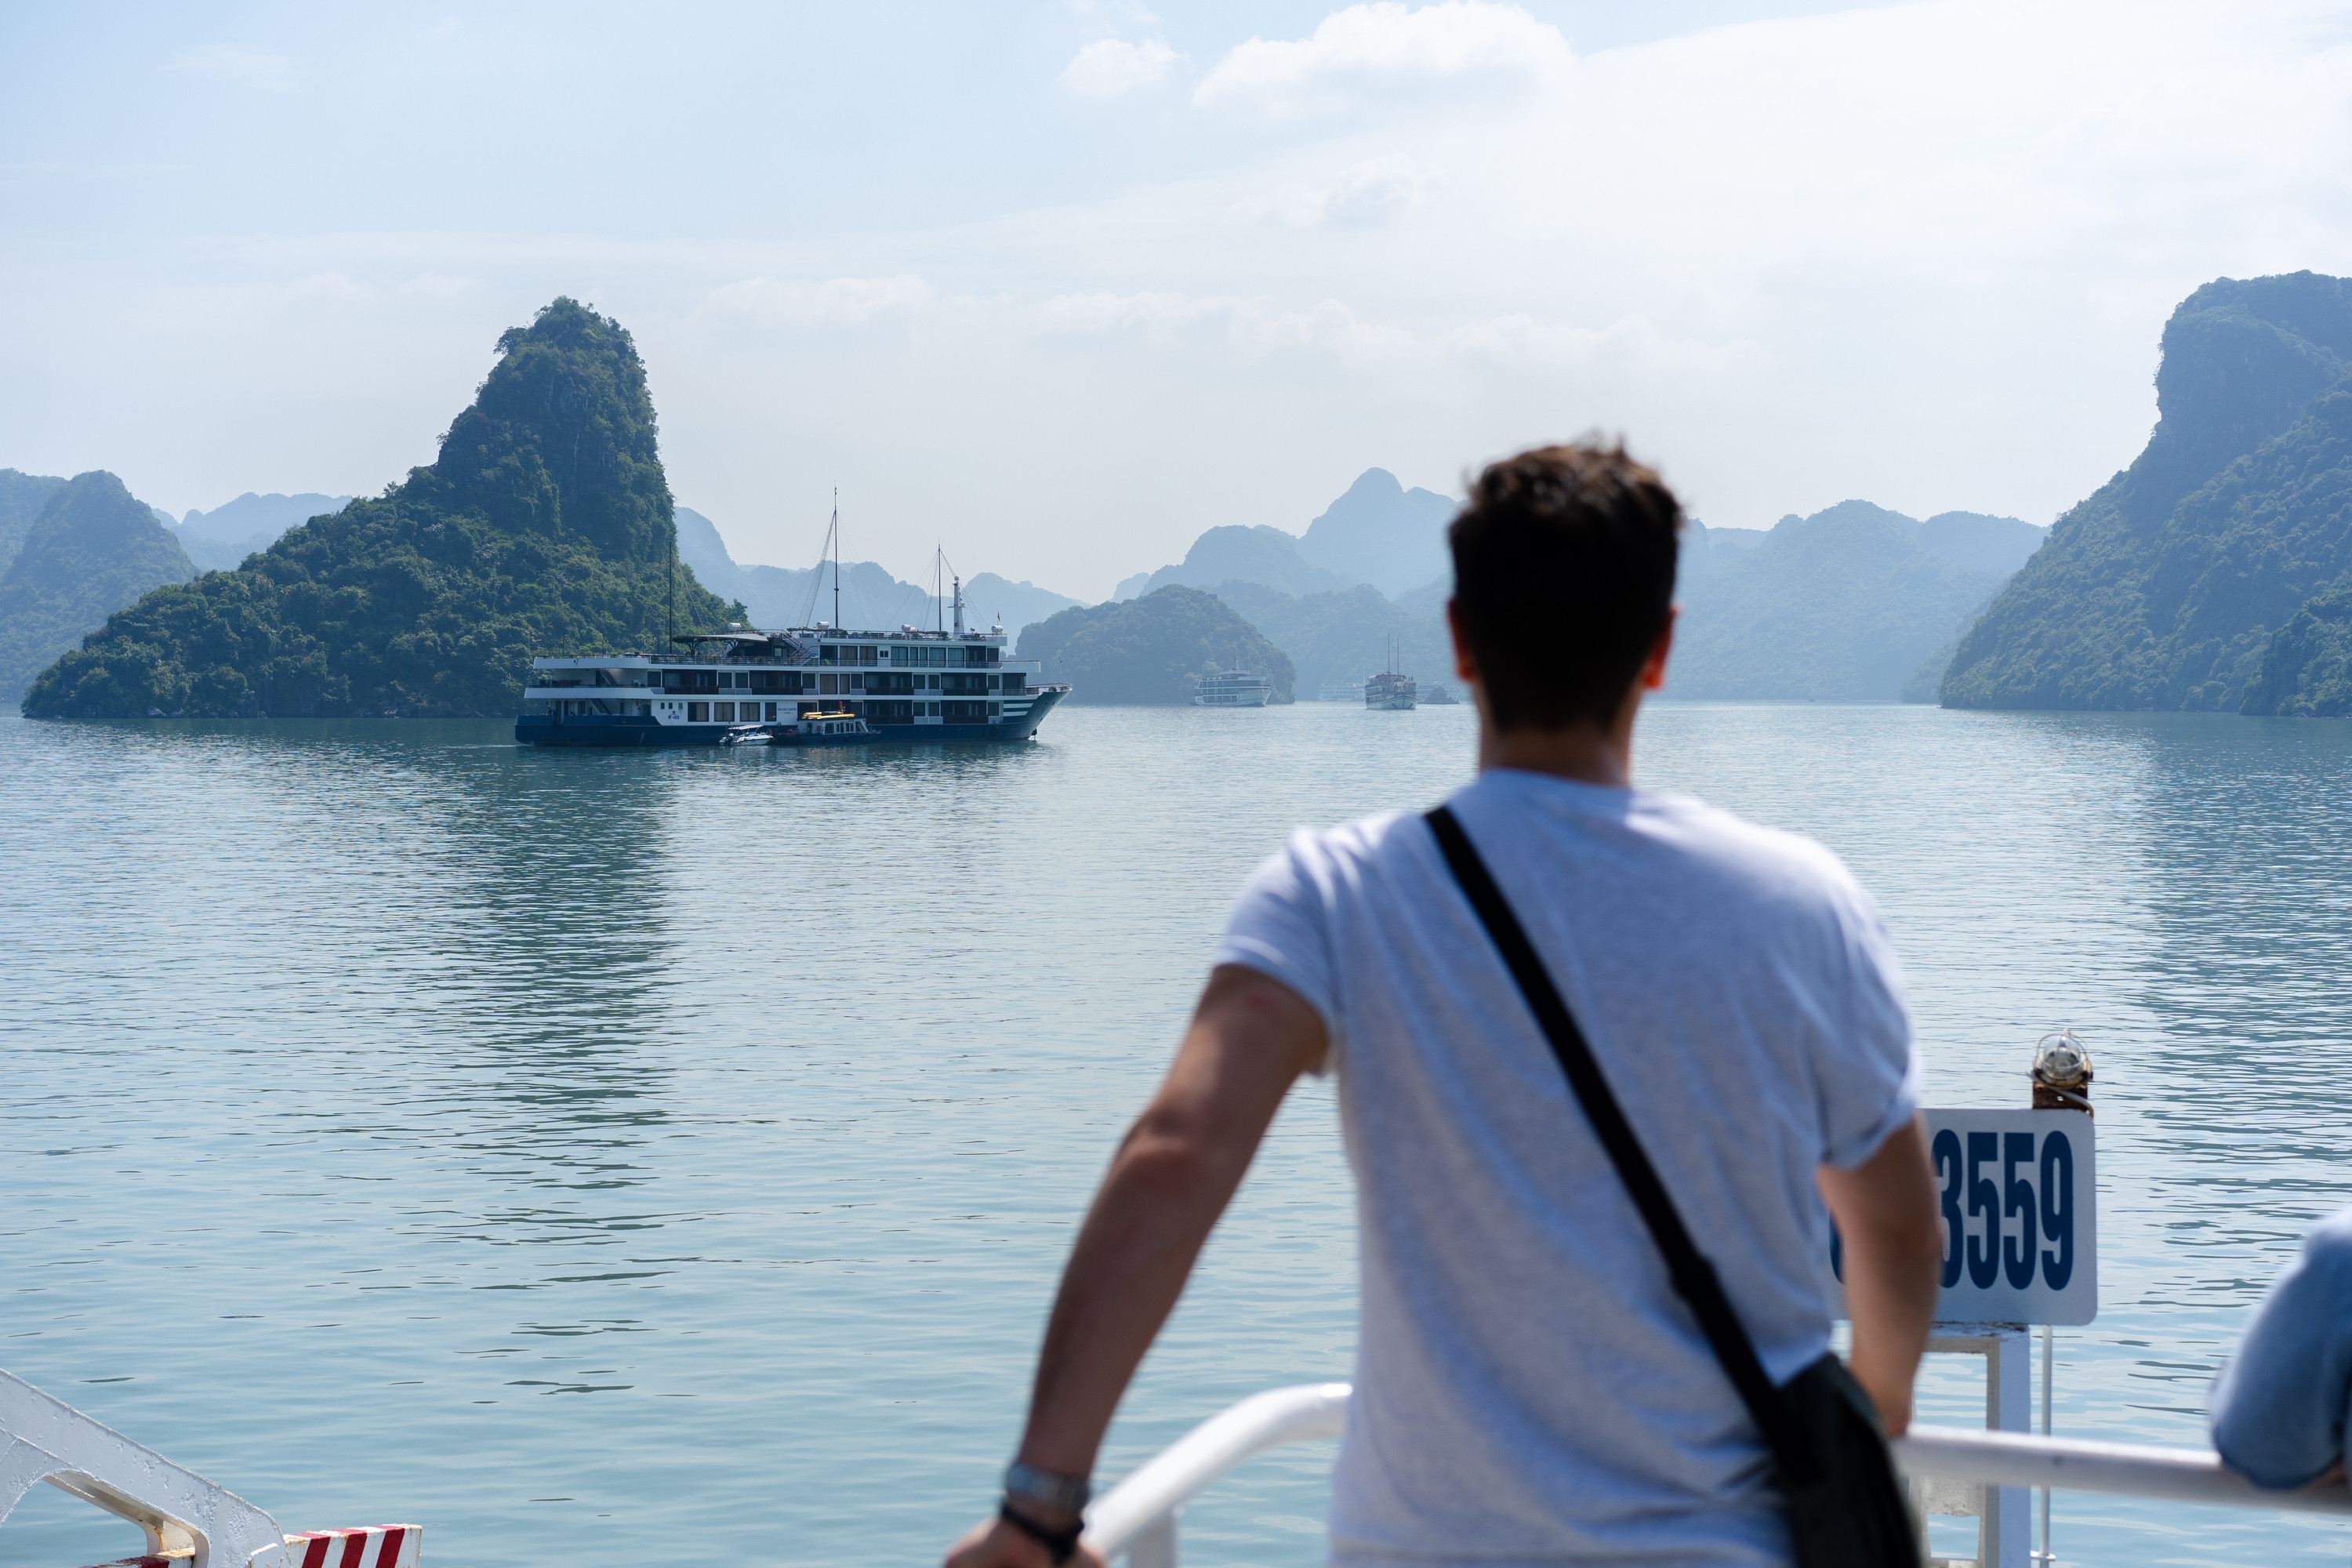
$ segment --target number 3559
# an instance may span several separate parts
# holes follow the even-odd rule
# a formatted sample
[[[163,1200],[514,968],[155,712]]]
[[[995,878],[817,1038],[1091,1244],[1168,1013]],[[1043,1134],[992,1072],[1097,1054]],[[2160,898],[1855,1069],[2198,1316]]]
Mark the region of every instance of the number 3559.
[[[2073,1150],[2065,1132],[1994,1131],[1959,1131],[1948,1128],[1936,1131],[1931,1146],[1945,1234],[1941,1282],[1947,1289],[1959,1284],[1964,1273],[1977,1289],[1991,1289],[2004,1280],[2013,1289],[2026,1289],[2039,1280],[2050,1289],[2063,1290],[2076,1264]]]

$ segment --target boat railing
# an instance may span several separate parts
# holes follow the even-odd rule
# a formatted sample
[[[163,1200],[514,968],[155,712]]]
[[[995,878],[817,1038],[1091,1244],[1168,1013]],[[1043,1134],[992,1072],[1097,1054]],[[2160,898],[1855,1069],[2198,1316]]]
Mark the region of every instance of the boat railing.
[[[2003,1432],[1916,1426],[1893,1446],[1899,1464],[1909,1476],[1993,1487],[2084,1491],[2154,1499],[2178,1503],[2352,1514],[2352,1490],[2339,1479],[2293,1490],[2264,1489],[2226,1468],[2211,1449],[2168,1447]],[[1095,1504],[1087,1515],[1087,1542],[1108,1559],[1123,1558],[1130,1568],[1174,1568],[1179,1561],[1179,1520],[1184,1504],[1250,1458],[1282,1446],[1339,1436],[1350,1391],[1344,1383],[1274,1389],[1244,1399],[1207,1420],[1147,1462]]]
[[[139,1526],[145,1533],[149,1558],[160,1561],[169,1552],[197,1568],[274,1568],[287,1558],[283,1534],[269,1515],[236,1495],[157,1454],[14,1376],[0,1372],[0,1521],[36,1483],[47,1483]]]

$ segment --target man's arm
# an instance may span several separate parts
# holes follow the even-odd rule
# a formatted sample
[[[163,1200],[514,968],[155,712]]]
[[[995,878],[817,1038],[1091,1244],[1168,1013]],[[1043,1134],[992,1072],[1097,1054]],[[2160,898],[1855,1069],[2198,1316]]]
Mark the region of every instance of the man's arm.
[[[1938,1294],[1942,1249],[1936,1191],[1923,1126],[1916,1116],[1867,1159],[1849,1171],[1822,1166],[1817,1181],[1842,1239],[1843,1283],[1852,1331],[1850,1364],[1856,1378],[1872,1398],[1888,1436],[1901,1436],[1910,1422],[1914,1378],[1924,1351]]]
[[[1170,1072],[1149,1105],[1124,1137],[1088,1212],[1062,1278],[1039,1360],[1019,1459],[1045,1470],[1079,1477],[1090,1475],[1102,1436],[1131,1376],[1176,1301],[1204,1241],[1237,1188],[1288,1089],[1300,1075],[1319,1067],[1328,1046],[1320,1017],[1295,991],[1255,971],[1229,964],[1213,971]],[[950,1568],[1043,1564],[1045,1550],[1026,1535],[998,1521],[975,1531],[950,1552]],[[1040,1517],[1049,1528],[1069,1521]]]
[[[2211,1434],[2223,1461],[2264,1488],[2297,1487],[2328,1473],[2343,1460],[2347,1392],[2352,1392],[2352,1210],[2325,1220],[2308,1238],[2297,1258],[2272,1288],[2231,1360],[2223,1368],[2212,1394]]]

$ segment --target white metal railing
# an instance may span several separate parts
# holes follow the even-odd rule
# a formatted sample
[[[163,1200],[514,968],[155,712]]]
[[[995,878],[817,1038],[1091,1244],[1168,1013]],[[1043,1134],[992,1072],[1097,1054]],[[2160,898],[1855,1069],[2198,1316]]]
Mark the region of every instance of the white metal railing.
[[[2264,1489],[2225,1468],[2213,1451],[2049,1437],[2019,1433],[1916,1426],[1893,1447],[1906,1474],[2007,1488],[2042,1488],[2145,1497],[2178,1502],[2352,1514],[2352,1493],[2341,1479],[2294,1490]],[[1185,1502],[1246,1459],[1278,1446],[1339,1436],[1350,1388],[1343,1383],[1277,1388],[1245,1399],[1213,1416],[1142,1466],[1093,1506],[1087,1516],[1087,1542],[1108,1558],[1124,1552],[1131,1568],[1175,1568],[1178,1514]]]
[[[150,1558],[184,1551],[194,1568],[276,1568],[287,1559],[284,1535],[268,1515],[250,1503],[5,1373],[0,1373],[0,1521],[4,1521],[30,1487],[44,1481],[142,1527]]]

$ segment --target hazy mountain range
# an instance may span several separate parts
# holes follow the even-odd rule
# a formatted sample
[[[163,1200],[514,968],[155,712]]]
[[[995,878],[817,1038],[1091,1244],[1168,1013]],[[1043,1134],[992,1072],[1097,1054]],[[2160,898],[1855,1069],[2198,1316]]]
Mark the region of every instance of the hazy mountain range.
[[[2306,273],[2205,284],[2178,306],[2163,331],[2156,382],[2159,420],[2131,466],[2058,520],[2050,539],[1962,640],[1941,686],[1943,701],[1958,707],[2178,709],[2337,716],[2352,713],[2352,281]]]
[[[1265,525],[1214,527],[1201,534],[1181,563],[1127,578],[1115,589],[1114,599],[1132,598],[1172,584],[1213,589],[1231,580],[1250,583],[1298,596],[1340,591],[1363,583],[1391,597],[1434,586],[1440,601],[1451,572],[1443,532],[1457,504],[1451,497],[1421,489],[1405,489],[1385,468],[1369,468],[1299,536]]]
[[[105,623],[110,615],[160,585],[187,582],[196,571],[173,534],[110,472],[93,471],[65,481],[0,470],[0,550],[7,557],[0,576],[0,700],[16,701],[39,672]],[[23,511],[37,498],[40,506],[27,518]]]
[[[352,497],[318,494],[258,494],[248,491],[208,512],[193,509],[174,522],[167,514],[158,513],[173,527],[189,557],[200,570],[229,570],[240,565],[247,556],[267,549],[290,529],[316,516],[336,513],[350,502]]]
[[[1806,517],[1788,516],[1769,531],[1689,527],[1677,592],[1684,608],[1667,692],[1676,697],[1858,700],[1932,698],[1944,664],[1963,632],[2047,531],[2022,521],[1954,510],[1920,521],[1864,501],[1849,501]],[[1122,583],[1122,597],[1180,584],[1213,591],[1267,635],[1293,664],[1300,696],[1355,681],[1394,662],[1425,679],[1451,679],[1451,651],[1442,610],[1451,586],[1443,532],[1457,503],[1431,490],[1404,489],[1387,470],[1369,469],[1299,536],[1268,526],[1213,528],[1199,536],[1182,562]]]
[[[681,506],[676,510],[679,554],[691,565],[698,579],[715,593],[743,604],[751,625],[771,628],[811,624],[814,618],[834,618],[834,570],[831,562],[799,569],[736,563],[714,523],[698,511]],[[905,583],[871,561],[842,564],[838,624],[854,627],[891,628],[908,624],[928,628],[952,612],[929,585]],[[1023,626],[1081,602],[1072,597],[983,571],[964,582],[967,625],[985,629],[1000,618],[1008,637],[1017,638]]]
[[[2016,519],[1949,511],[1921,521],[1864,501],[1849,500],[1805,517],[1786,516],[1769,531],[1713,530],[1693,523],[1684,540],[1677,595],[1682,606],[1665,694],[1691,699],[1930,700],[1959,635],[2041,543],[2047,531]]]

